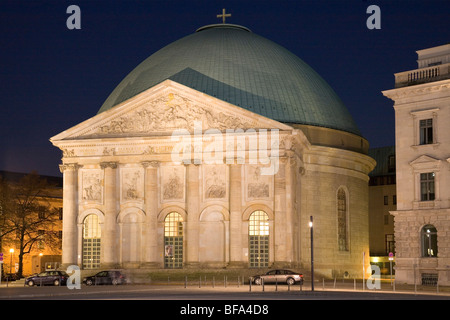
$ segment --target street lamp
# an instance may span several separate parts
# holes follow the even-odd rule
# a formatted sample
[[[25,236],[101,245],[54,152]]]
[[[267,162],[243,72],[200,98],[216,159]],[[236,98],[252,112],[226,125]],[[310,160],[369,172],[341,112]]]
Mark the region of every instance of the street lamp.
[[[10,254],[10,274],[12,274],[12,267],[13,257],[14,249],[12,248],[9,250]]]
[[[310,229],[311,247],[311,291],[314,291],[314,264],[313,245],[313,216],[310,216],[310,220],[309,225]]]

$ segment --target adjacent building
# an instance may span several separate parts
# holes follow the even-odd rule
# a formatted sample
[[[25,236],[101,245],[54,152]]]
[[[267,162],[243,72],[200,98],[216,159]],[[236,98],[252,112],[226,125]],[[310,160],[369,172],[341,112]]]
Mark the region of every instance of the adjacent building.
[[[369,156],[373,158],[377,163],[375,168],[369,175],[369,229],[370,251],[371,263],[379,266],[382,274],[389,274],[396,270],[390,267],[395,263],[391,259],[395,252],[394,221],[393,216],[390,212],[396,210],[397,199],[396,184],[395,151],[395,146],[373,148],[369,149]]]
[[[450,84],[450,43],[417,51],[419,68],[395,74],[395,89],[383,91],[384,95],[394,101],[395,117],[396,151],[397,209],[393,212],[395,223],[396,263],[396,281],[403,283],[435,282],[444,285],[450,285]]]
[[[19,269],[19,257],[21,245],[23,249],[22,270],[23,275],[28,275],[46,270],[57,269],[61,264],[61,253],[63,192],[62,187],[62,179],[58,177],[46,176],[37,176],[41,181],[46,181],[45,188],[39,189],[23,182],[27,174],[15,172],[0,171],[0,178],[7,183],[14,189],[23,188],[30,188],[34,192],[27,195],[23,195],[17,190],[12,197],[20,204],[16,214],[26,210],[24,222],[18,221],[16,225],[11,223],[16,219],[10,219],[2,220],[1,230],[2,236],[0,240],[0,250],[3,254],[3,275],[11,273],[17,273]],[[20,238],[17,234],[24,231],[23,239],[25,243],[20,243]],[[47,218],[51,211],[52,218]],[[13,233],[8,231],[13,229]],[[6,214],[12,214],[11,211]]]

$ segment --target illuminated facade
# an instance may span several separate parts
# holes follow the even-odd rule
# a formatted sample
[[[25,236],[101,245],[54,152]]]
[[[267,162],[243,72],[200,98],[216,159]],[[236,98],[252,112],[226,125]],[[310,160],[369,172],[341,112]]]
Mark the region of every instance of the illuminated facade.
[[[361,274],[361,263],[364,251],[369,264],[368,211],[368,174],[376,164],[367,154],[368,142],[361,136],[348,111],[334,92],[308,65],[285,49],[241,26],[221,24],[201,28],[195,33],[165,47],[140,64],[114,90],[94,117],[51,138],[52,143],[63,151],[61,169],[64,174],[63,264],[79,264],[85,268],[113,267],[132,268],[252,268],[289,267],[310,268],[309,216],[313,215],[317,230],[315,271],[326,275]]]
[[[450,160],[449,155],[450,143],[450,64],[450,44],[416,51],[418,52],[418,69],[395,73],[395,89],[383,91],[384,95],[394,101],[396,132],[397,210],[393,211],[395,225],[396,259],[396,281],[403,283],[438,283],[444,285],[450,285],[450,232]]]

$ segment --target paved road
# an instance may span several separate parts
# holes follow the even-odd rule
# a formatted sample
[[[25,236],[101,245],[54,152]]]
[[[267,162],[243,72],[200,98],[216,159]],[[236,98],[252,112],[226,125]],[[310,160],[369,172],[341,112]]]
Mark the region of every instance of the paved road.
[[[82,285],[80,289],[69,289],[65,287],[24,287],[18,286],[0,287],[0,300],[10,299],[15,300],[138,300],[450,300],[450,294],[421,294],[394,292],[375,290],[358,291],[354,290],[327,290],[317,289],[313,292],[306,286],[301,292],[299,286],[289,288],[285,286],[265,286],[264,292],[260,286],[252,286],[251,292],[249,286],[231,287],[205,287],[199,288],[194,286],[188,287],[172,285],[136,285],[114,286],[94,286],[90,287]]]
[[[196,319],[207,318],[214,319],[257,318],[278,320],[296,315],[303,317],[311,310],[328,315],[327,310],[338,310],[350,315],[360,314],[364,310],[364,319],[375,315],[373,301],[382,301],[375,309],[381,308],[391,315],[401,310],[401,318],[407,312],[412,312],[416,316],[418,310],[428,310],[431,300],[436,300],[432,306],[434,311],[447,310],[448,302],[438,303],[438,300],[450,300],[450,294],[420,294],[379,291],[333,290],[316,289],[313,293],[307,285],[300,291],[299,285],[289,288],[285,286],[266,286],[263,292],[261,286],[252,286],[251,292],[248,286],[210,287],[200,287],[191,286],[186,288],[182,285],[145,285],[99,286],[87,287],[82,284],[81,289],[70,290],[66,287],[28,287],[20,286],[0,287],[0,302],[6,308],[10,308],[46,318],[50,315],[76,315],[103,318],[106,311],[114,310],[115,319],[127,319],[140,315],[146,315],[151,318],[155,313],[169,319]],[[395,304],[387,305],[383,303],[387,300],[409,300],[414,304],[412,308],[406,309]],[[370,301],[366,309],[361,304],[362,300]],[[417,300],[424,300],[425,305],[419,307]],[[332,302],[337,300],[336,304],[328,305],[324,300]],[[356,309],[354,300],[358,300]]]

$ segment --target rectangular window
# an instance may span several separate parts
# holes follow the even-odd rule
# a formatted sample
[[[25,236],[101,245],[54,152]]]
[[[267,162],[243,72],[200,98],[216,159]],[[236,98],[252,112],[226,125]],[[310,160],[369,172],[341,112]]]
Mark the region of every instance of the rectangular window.
[[[433,119],[423,119],[425,120],[420,120],[420,144],[423,145],[428,144],[432,144],[433,142]]]
[[[421,173],[420,176],[420,183],[421,201],[431,201],[435,200],[435,174],[434,172],[432,173]]]
[[[388,172],[391,173],[395,172],[396,166],[396,162],[395,155],[390,155],[388,158]]]
[[[386,234],[385,236],[386,254],[389,254],[390,252],[394,253],[395,251],[395,241],[394,234]]]
[[[388,196],[384,196],[384,205],[388,205]]]

